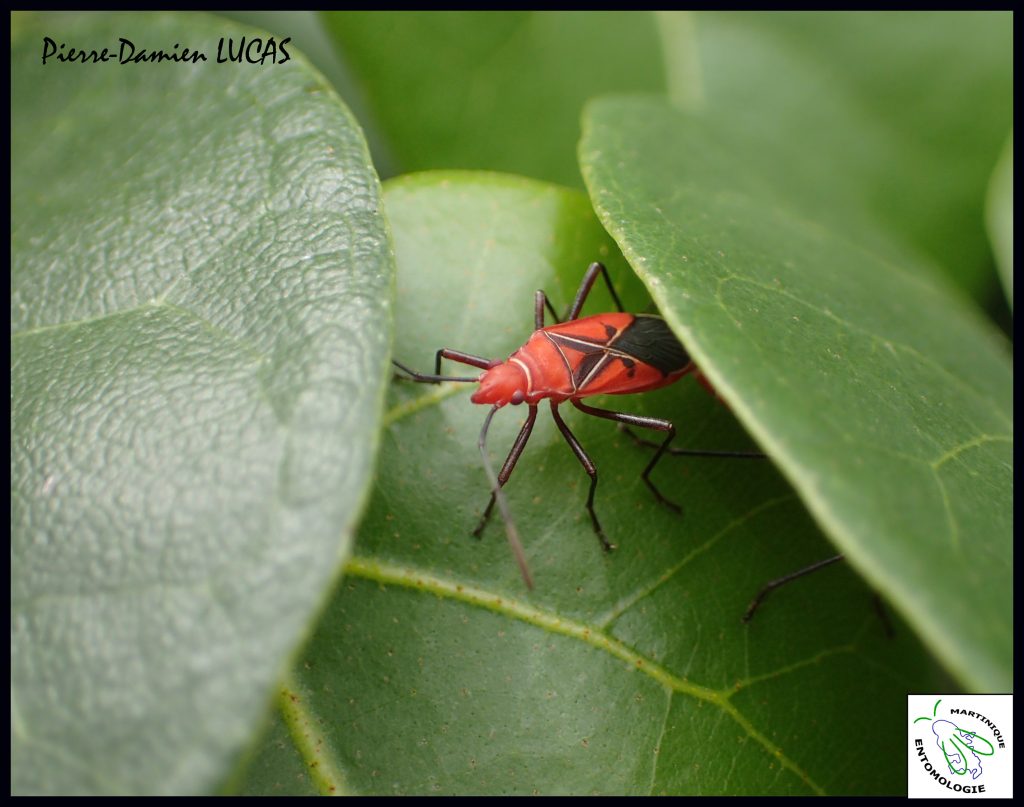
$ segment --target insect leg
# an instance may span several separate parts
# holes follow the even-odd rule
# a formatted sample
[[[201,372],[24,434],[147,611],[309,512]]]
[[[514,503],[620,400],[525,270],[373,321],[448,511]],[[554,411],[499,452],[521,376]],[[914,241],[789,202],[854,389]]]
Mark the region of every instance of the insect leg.
[[[621,423],[667,432],[666,438],[660,445],[657,451],[642,473],[642,478],[659,502],[675,512],[682,513],[681,508],[662,494],[650,479],[650,474],[659,460],[666,451],[675,435],[675,427],[670,421],[650,417],[617,412],[590,407],[572,398],[572,403],[575,407],[588,414]]]
[[[446,348],[441,348],[436,352],[435,369],[435,374],[440,375],[442,357],[456,362],[484,369],[488,369],[502,363],[500,360],[481,357],[455,350]]]
[[[497,477],[498,487],[504,487],[523,451],[532,431],[537,414],[537,405],[529,405],[529,412],[527,418],[514,443]],[[492,492],[489,502],[478,525],[473,531],[473,535],[479,538],[490,518],[496,499],[496,495]]]
[[[441,376],[441,362],[443,358],[483,369],[487,369],[501,363],[500,360],[487,359],[447,348],[442,348],[436,352],[435,369],[434,374],[428,374],[420,373],[395,360],[391,360],[393,364],[407,374],[411,380],[422,383],[440,383],[445,381],[460,382],[475,382],[479,380],[479,376],[469,377]]]
[[[500,407],[494,405],[486,417],[478,441],[478,445],[485,471],[491,484],[492,496],[496,497],[505,525],[507,538],[511,549],[520,569],[522,577],[528,589],[532,590],[534,586],[527,563],[523,547],[500,485],[487,455],[486,444],[486,437],[491,420]]]
[[[743,623],[749,622],[766,596],[772,591],[794,580],[818,570],[838,561],[843,560],[844,556],[840,554],[817,562],[799,570],[771,581],[764,586],[758,593],[748,607],[742,618]]]
[[[762,588],[751,602],[741,619],[742,623],[748,623],[770,592],[788,583],[819,570],[844,559],[844,555],[839,554],[810,565],[797,571],[771,581]],[[872,597],[874,609],[886,636],[890,639],[894,638],[896,634],[886,609],[879,595],[875,593]]]
[[[391,360],[393,364],[409,376],[407,377],[396,374],[395,377],[399,379],[410,380],[422,383],[439,383],[448,381],[455,382],[474,382],[478,381],[478,377],[466,377],[444,376],[436,374],[423,374],[416,371],[395,360]]]
[[[543,290],[537,290],[535,296],[535,331],[544,327],[544,308],[546,306],[556,324],[561,322],[554,308]]]
[[[609,551],[615,548],[608,540],[601,527],[593,507],[593,502],[598,478],[596,467],[579,442],[562,419],[557,410],[558,404],[551,401],[551,412],[557,426],[587,473],[591,478],[591,482],[586,507],[591,518],[594,530],[605,551]]]
[[[743,623],[749,622],[766,596],[773,590],[797,579],[843,559],[841,554],[810,565],[797,571],[771,581],[762,588],[748,607],[742,618]],[[621,429],[640,445],[660,448],[659,455],[662,451],[678,455],[758,459],[767,459],[766,455],[756,452],[740,452],[695,450],[666,448],[669,439],[661,444],[643,439],[636,435],[626,425],[620,425]],[[888,635],[893,636],[891,625],[876,595],[876,608]],[[595,414],[589,407],[585,408],[579,407],[585,411]],[[648,473],[653,465],[653,460],[647,469]],[[658,497],[664,501],[664,497]]]
[[[712,457],[730,457],[735,458],[766,459],[768,455],[758,452],[733,451],[687,449],[672,447],[667,447],[666,453],[673,455]],[[639,445],[656,448],[661,447],[659,443],[642,438],[625,425],[620,425],[620,430],[628,436]]]
[[[576,296],[565,318],[567,320],[573,320],[577,319],[585,301],[596,281],[598,274],[603,275],[606,284],[619,312],[625,310],[612,284],[605,265],[595,261],[588,267]]]

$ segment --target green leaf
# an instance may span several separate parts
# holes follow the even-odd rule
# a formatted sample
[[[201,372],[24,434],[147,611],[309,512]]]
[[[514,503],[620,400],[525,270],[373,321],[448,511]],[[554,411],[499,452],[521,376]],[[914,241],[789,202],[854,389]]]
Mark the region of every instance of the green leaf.
[[[986,211],[989,235],[1007,299],[1011,307],[1013,302],[1013,139],[1012,132],[1007,141],[1002,154],[990,180]]]
[[[897,239],[924,252],[961,286],[983,302],[996,287],[984,228],[983,205],[988,178],[1013,119],[1013,17],[1011,13],[829,13],[703,13],[668,52],[685,50],[697,42],[703,104],[698,109],[738,132],[747,132],[777,159],[759,162],[758,171],[765,180],[799,193],[789,201],[803,204],[815,218],[849,234],[864,237],[880,226]]]
[[[580,150],[584,174],[599,216],[645,282],[665,316],[743,422],[772,455],[823,528],[857,568],[911,622],[937,654],[967,686],[987,691],[1009,690],[1012,680],[1012,374],[1005,343],[976,312],[937,284],[905,255],[868,248],[837,226],[823,199],[820,218],[789,200],[788,186],[769,181],[784,172],[788,156],[760,143],[758,134],[676,111],[655,99],[617,98],[589,105]]]
[[[540,412],[532,437],[506,488],[537,584],[531,593],[524,587],[497,517],[478,541],[469,536],[489,499],[476,443],[486,408],[470,404],[468,385],[393,383],[377,482],[353,560],[313,635],[285,682],[279,703],[292,743],[268,738],[237,786],[258,793],[260,780],[286,781],[298,750],[322,793],[899,793],[905,789],[905,691],[936,688],[933,665],[904,624],[888,639],[869,592],[850,569],[838,565],[773,594],[749,626],[739,619],[764,582],[831,554],[830,547],[770,461],[667,457],[654,471],[658,486],[685,509],[681,517],[658,504],[639,477],[651,456],[610,424],[563,406],[566,421],[598,466],[596,509],[617,550],[603,553],[584,509],[589,480],[545,410]],[[393,180],[384,189],[399,264],[395,356],[426,371],[442,345],[486,356],[507,357],[533,330],[533,290],[544,287],[559,310],[571,299],[589,261],[604,260],[629,310],[644,310],[648,299],[580,193],[498,174],[438,173]],[[741,450],[754,448],[730,412],[691,378],[648,395],[595,398],[599,406],[674,419],[682,446]],[[510,406],[496,415],[487,441],[492,460],[501,463],[526,413]],[[584,312],[608,311],[611,299],[599,283]]]
[[[285,64],[216,64],[218,38],[267,35],[200,15],[42,16],[20,27],[12,48],[11,498],[12,550],[11,693],[12,791],[20,793],[194,793],[213,789],[261,722],[273,684],[348,552],[373,465],[387,370],[393,261],[376,178],[357,124],[297,51]],[[77,50],[117,49],[122,36],[139,48],[171,50],[176,43],[209,56],[201,63],[40,63],[44,35]]]
[[[481,168],[508,171],[577,186],[581,184],[575,157],[581,107],[587,99],[602,92],[662,90],[664,85],[658,34],[651,14],[590,12],[489,12],[336,12],[324,14],[327,27],[341,47],[343,57],[361,83],[368,103],[398,165],[407,171],[435,168]]]
[[[280,40],[287,38],[290,46],[297,49],[310,60],[343,99],[360,125],[368,142],[375,168],[380,175],[395,173],[391,168],[394,160],[382,134],[376,131],[368,106],[355,77],[342,59],[334,39],[326,28],[322,13],[310,10],[269,11],[218,11],[220,15],[244,25],[260,28],[272,33]]]
[[[315,742],[295,743],[294,735],[306,738],[312,734],[308,725],[288,724],[282,714],[287,711],[294,712],[296,704],[291,701],[293,694],[282,689],[280,710],[275,710],[272,719],[237,770],[236,775],[227,782],[224,789],[228,794],[248,795],[319,795],[305,754],[315,761],[317,749]],[[291,726],[304,733],[297,735],[291,733]]]

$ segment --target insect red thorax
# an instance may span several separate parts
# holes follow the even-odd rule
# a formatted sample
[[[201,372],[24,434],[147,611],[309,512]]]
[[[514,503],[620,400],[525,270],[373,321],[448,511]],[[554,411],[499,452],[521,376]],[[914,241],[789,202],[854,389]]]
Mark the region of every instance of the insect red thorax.
[[[535,404],[544,399],[557,403],[600,394],[628,394],[648,391],[671,384],[693,369],[694,365],[665,323],[657,317],[624,313],[603,313],[537,329],[526,343],[512,354],[507,361],[485,371],[479,378],[480,388],[471,398],[474,403],[501,406],[509,404]]]

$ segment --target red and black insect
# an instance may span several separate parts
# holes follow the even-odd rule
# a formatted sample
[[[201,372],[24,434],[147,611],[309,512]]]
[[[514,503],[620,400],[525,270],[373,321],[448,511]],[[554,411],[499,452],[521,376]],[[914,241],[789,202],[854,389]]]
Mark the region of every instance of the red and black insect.
[[[436,352],[434,374],[421,374],[396,361],[395,365],[417,382],[438,383],[445,381],[480,383],[471,402],[490,405],[478,443],[491,484],[491,498],[473,534],[479,536],[490,518],[496,501],[501,509],[508,537],[527,586],[533,587],[522,546],[502,492],[532,432],[541,400],[548,399],[555,424],[591,479],[586,506],[595,533],[606,551],[613,549],[600,524],[593,505],[598,478],[596,466],[562,418],[557,407],[567,401],[586,414],[617,422],[636,442],[658,449],[640,475],[659,502],[677,513],[682,509],[661,493],[649,476],[665,453],[718,457],[765,458],[760,452],[701,451],[669,447],[677,431],[669,420],[596,408],[581,402],[584,398],[595,395],[640,393],[668,386],[693,371],[706,384],[689,355],[662,318],[653,315],[625,313],[605,267],[597,261],[590,266],[564,319],[560,321],[545,293],[539,289],[535,296],[535,330],[527,342],[505,361],[485,358],[444,347]],[[493,416],[501,407],[526,403],[528,416],[497,476],[486,455],[486,435]],[[603,277],[618,311],[579,318],[580,312],[599,274]],[[441,375],[442,358],[485,370],[480,376],[466,377]],[[743,620],[747,621],[769,590],[826,564],[822,563],[766,585],[752,604]],[[631,425],[665,433],[660,444],[643,440],[628,430]],[[544,326],[545,308],[557,324]]]

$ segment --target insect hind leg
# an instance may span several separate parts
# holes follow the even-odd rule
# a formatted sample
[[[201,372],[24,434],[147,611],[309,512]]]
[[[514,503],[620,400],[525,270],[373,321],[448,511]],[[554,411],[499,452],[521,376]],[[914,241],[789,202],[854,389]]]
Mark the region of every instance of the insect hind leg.
[[[762,452],[691,449],[671,447],[666,448],[665,453],[675,456],[691,456],[750,459],[768,459],[767,455]],[[634,441],[638,445],[646,447],[659,448],[661,443],[642,438],[624,424],[620,424],[620,430]]]
[[[840,554],[825,559],[771,581],[764,585],[751,602],[741,619],[743,623],[749,622],[764,600],[772,591],[795,580],[819,570],[827,566],[844,559],[844,555]]]

